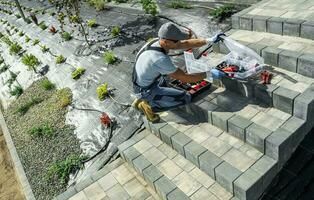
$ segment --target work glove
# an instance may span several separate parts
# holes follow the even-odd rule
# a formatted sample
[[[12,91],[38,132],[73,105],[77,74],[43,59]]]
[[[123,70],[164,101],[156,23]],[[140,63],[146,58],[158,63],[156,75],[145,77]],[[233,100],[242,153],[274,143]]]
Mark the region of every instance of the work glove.
[[[214,37],[208,38],[206,40],[207,44],[212,43],[216,43],[220,41],[222,39],[221,36],[227,36],[225,34],[221,32],[222,33],[218,33],[213,36]]]
[[[212,80],[220,79],[226,76],[227,75],[223,72],[217,69],[213,69],[210,71],[206,72],[206,77],[207,75],[206,79],[211,81]]]

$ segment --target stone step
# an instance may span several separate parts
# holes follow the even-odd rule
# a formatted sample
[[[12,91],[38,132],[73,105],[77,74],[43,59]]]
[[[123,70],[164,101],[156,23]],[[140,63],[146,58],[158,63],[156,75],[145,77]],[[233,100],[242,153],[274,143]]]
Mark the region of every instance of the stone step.
[[[87,199],[119,199],[124,200],[128,199],[147,200],[161,200],[151,187],[134,171],[135,170],[120,158],[107,165],[103,168],[81,182],[69,188],[63,193],[54,198],[54,200],[63,200],[70,199],[68,200]]]
[[[260,55],[265,59],[265,63],[273,66],[277,66],[288,71],[300,74],[304,76],[307,81],[314,81],[306,77],[314,78],[314,55],[313,51],[314,41],[312,40],[288,36],[282,36],[270,33],[266,33],[242,30],[235,30],[233,29],[227,33],[228,37],[229,37],[247,46],[252,49]],[[215,51],[223,53],[228,53],[229,51],[223,43],[220,43],[215,49]]]
[[[314,40],[314,35],[312,34],[314,30],[314,24],[313,20],[314,12],[314,2],[310,0],[298,0],[294,1],[288,0],[264,0],[259,3],[232,16],[232,28],[253,31],[267,32],[281,35],[285,35],[310,39]]]
[[[186,125],[169,120],[170,116],[175,114],[167,113],[167,122],[163,121],[155,124],[147,123],[147,126],[151,131],[155,135],[198,168],[239,199],[257,199],[267,187],[280,168],[279,167],[276,160],[264,155],[254,148],[240,140],[207,123],[192,125]],[[182,122],[185,120],[176,118]]]
[[[199,200],[206,199],[219,199],[223,200],[227,199],[231,199],[233,195],[225,189],[211,177],[206,174],[188,160],[183,157],[185,156],[179,154],[153,134],[149,133],[149,131],[145,131],[145,133],[131,139],[119,146],[119,150],[123,158],[134,167],[137,172],[142,175],[151,187],[154,188],[163,200],[170,199],[176,199],[180,200],[187,199]]]

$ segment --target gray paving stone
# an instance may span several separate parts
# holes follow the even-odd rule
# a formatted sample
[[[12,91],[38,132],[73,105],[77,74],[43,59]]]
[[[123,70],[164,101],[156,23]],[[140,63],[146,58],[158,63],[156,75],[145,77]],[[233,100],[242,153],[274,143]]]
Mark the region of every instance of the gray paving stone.
[[[199,161],[199,156],[207,150],[204,147],[197,143],[193,141],[191,141],[191,142],[184,146],[185,155],[187,160],[188,160],[194,164],[198,167],[200,166]]]
[[[232,193],[233,193],[233,182],[241,175],[241,171],[233,167],[233,166],[226,162],[222,162],[219,166],[215,168],[216,180],[220,185],[228,191]]]
[[[283,34],[283,23],[285,20],[285,19],[277,17],[272,17],[267,20],[267,32],[281,35]]]
[[[281,52],[280,53],[279,55],[278,66],[289,71],[295,72],[296,74],[297,70],[297,65],[298,57],[302,56],[301,55],[301,53],[296,53],[298,52],[285,50]]]
[[[297,92],[283,87],[280,87],[274,91],[273,94],[273,106],[278,109],[284,112],[288,113],[292,115],[293,114],[293,110],[294,100],[300,93]]]
[[[150,165],[150,166],[143,170],[143,174],[144,178],[150,186],[156,190],[155,186],[154,185],[154,184],[157,180],[163,176],[161,172],[157,169],[158,168],[152,165]]]
[[[127,149],[132,146],[136,143],[134,140],[130,139],[124,142],[120,145],[118,147],[120,154],[125,161],[126,159],[126,157],[125,159],[124,154],[123,152]]]
[[[167,200],[167,198],[168,194],[169,194],[176,189],[176,187],[167,177],[163,176],[162,177],[158,179],[155,183],[155,187],[157,192],[162,199],[163,200]]]
[[[167,125],[161,128],[160,131],[160,136],[162,140],[163,141],[167,144],[172,147],[171,137],[173,137],[177,132],[178,134],[178,130],[171,126],[172,125],[167,124]]]
[[[258,199],[262,193],[263,192],[262,187],[262,176],[253,170],[252,169],[248,169],[247,171],[243,173],[240,177],[235,180],[234,185],[234,193],[237,198],[241,199],[245,199],[249,200]]]
[[[130,147],[124,151],[123,154],[124,157],[128,163],[132,164],[134,159],[135,159],[140,156],[140,154],[134,147]]]
[[[301,24],[301,29],[300,36],[303,38],[311,39],[314,40],[314,22],[312,21],[308,21]]]
[[[225,111],[220,108],[212,112],[212,116],[213,124],[214,125],[221,129],[225,131],[228,131],[228,124],[227,122],[234,114],[230,112]]]
[[[261,84],[257,84],[255,88],[255,98],[265,104],[269,106],[272,106],[273,104],[273,99],[272,101],[273,95],[273,91],[275,91],[279,86],[272,84],[265,85]]]
[[[237,14],[232,15],[231,19],[232,21],[232,28],[235,29],[239,29],[240,28],[239,21],[239,17],[242,15],[240,15],[236,13]]]
[[[202,103],[198,105],[202,110],[202,115],[204,116],[205,120],[209,122],[211,125],[212,123],[212,111],[216,110],[218,107],[218,106],[214,104],[207,101],[206,101],[202,102]]]
[[[143,174],[143,170],[150,166],[152,164],[142,155],[133,160],[133,165],[135,169],[139,174]]]
[[[179,132],[171,138],[172,142],[173,149],[174,149],[180,154],[185,157],[184,146],[188,144],[188,143],[192,141],[191,138],[190,138],[184,134],[180,132]]]
[[[293,36],[298,37],[300,36],[301,28],[301,24],[304,23],[304,20],[294,19],[287,19],[283,24],[283,35]]]
[[[253,30],[253,18],[252,20],[253,16],[252,15],[244,14],[246,15],[242,15],[239,19],[239,28],[245,30],[251,30],[249,31]]]
[[[254,123],[253,122],[246,130],[246,142],[251,145],[257,149],[261,152],[264,153],[265,149],[265,139],[273,132],[270,130],[265,128]]]
[[[267,20],[271,17],[267,16],[254,16],[253,21],[253,31],[263,32],[267,32]]]
[[[266,64],[272,65],[274,66],[278,66],[278,62],[279,54],[282,50],[272,47],[268,47],[262,50],[262,56],[264,59]]]
[[[214,154],[208,151],[206,151],[206,152],[200,155],[199,159],[200,165],[200,169],[208,175],[214,179],[216,179],[215,172],[215,168],[223,162],[223,160]]]
[[[251,121],[243,117],[236,115],[232,117],[228,120],[228,132],[232,135],[244,141],[246,140],[246,128],[250,126],[252,123]]]
[[[255,52],[261,56],[262,56],[262,50],[266,48],[268,46],[261,44],[256,43],[252,43],[248,45],[248,47],[255,51]]]
[[[150,128],[152,133],[159,137],[160,137],[160,129],[168,124],[164,121],[162,120],[158,123],[151,123],[150,121]]]
[[[142,119],[144,123],[145,128],[151,132],[150,124],[146,117],[144,116],[143,115]]]
[[[266,189],[273,180],[276,175],[277,175],[278,172],[277,161],[267,156],[264,156],[258,160],[254,165],[252,165],[251,169],[262,175],[263,183],[263,185],[262,190],[265,191]]]
[[[305,55],[301,55],[298,60],[298,66],[297,71],[299,74],[313,78],[314,78],[314,55],[312,54],[303,54]]]
[[[179,189],[177,187],[176,189],[172,191],[172,192],[168,194],[167,199],[170,200],[190,200],[190,198]]]

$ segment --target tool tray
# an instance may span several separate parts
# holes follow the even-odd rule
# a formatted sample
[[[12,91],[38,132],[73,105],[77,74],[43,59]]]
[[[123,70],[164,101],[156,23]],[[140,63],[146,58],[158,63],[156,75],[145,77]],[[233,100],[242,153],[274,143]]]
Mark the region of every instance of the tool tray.
[[[173,80],[169,82],[169,85],[174,88],[186,91],[187,92],[193,97],[194,97],[202,93],[211,87],[211,83],[206,80],[204,80],[194,83],[183,83],[182,81],[178,80]]]

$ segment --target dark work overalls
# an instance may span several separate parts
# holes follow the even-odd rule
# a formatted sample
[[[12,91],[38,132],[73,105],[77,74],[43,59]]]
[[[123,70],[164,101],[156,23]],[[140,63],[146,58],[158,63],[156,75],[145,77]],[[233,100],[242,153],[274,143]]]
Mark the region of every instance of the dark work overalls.
[[[153,40],[144,48],[137,54],[136,61],[133,68],[132,80],[133,84],[134,92],[139,95],[141,99],[145,100],[149,103],[151,107],[154,112],[159,112],[169,110],[176,107],[187,104],[191,102],[191,98],[190,94],[189,94],[184,91],[168,87],[167,88],[167,83],[164,76],[161,75],[157,76],[151,85],[144,87],[139,86],[137,83],[137,74],[135,66],[137,61],[139,57],[144,51],[149,50],[153,50],[161,52],[167,55],[164,49],[160,47],[152,47],[151,45],[158,40]]]

